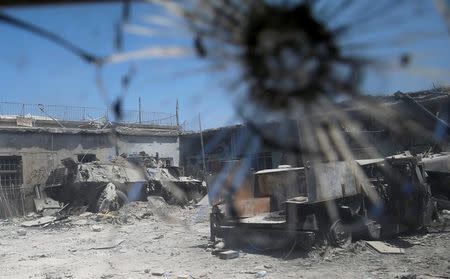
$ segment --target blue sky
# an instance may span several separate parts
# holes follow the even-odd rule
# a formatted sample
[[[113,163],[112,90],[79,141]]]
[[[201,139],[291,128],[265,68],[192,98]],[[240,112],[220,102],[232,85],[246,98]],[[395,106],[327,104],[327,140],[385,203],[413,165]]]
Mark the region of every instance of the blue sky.
[[[108,94],[108,101],[97,90],[95,80],[95,68],[57,45],[18,29],[0,23],[0,101],[103,107],[120,93],[120,77],[129,70],[131,62],[104,66],[102,74]],[[134,63],[136,73],[125,99],[124,108],[136,110],[140,96],[145,111],[174,112],[176,99],[180,101],[181,120],[194,121],[201,112],[205,127],[215,127],[237,122],[230,94],[225,87],[224,79],[210,73],[193,70],[206,65],[195,57],[145,60]],[[95,54],[106,55],[114,52],[114,25],[120,18],[121,6],[113,4],[91,4],[83,5],[46,6],[37,8],[26,8],[4,9],[7,13],[45,28],[61,35],[85,49]],[[368,93],[387,94],[397,91],[411,91],[429,88],[434,84],[449,84],[450,77],[450,56],[448,35],[440,39],[415,43],[411,47],[412,51],[419,54],[414,62],[420,65],[420,75],[395,71],[390,71],[381,73],[370,71],[364,83],[364,91]],[[126,34],[124,40],[124,49],[128,51],[135,50],[154,45],[186,45],[190,43],[186,36],[171,40]],[[408,28],[413,29],[415,25],[445,34],[446,30],[442,19],[435,16],[421,21],[412,18]],[[131,22],[143,25],[142,17],[153,14],[153,8],[147,5],[134,5],[131,14]],[[430,76],[427,68],[440,68],[439,74]],[[374,34],[373,38],[383,37],[387,34]],[[174,29],[173,38],[178,35]]]

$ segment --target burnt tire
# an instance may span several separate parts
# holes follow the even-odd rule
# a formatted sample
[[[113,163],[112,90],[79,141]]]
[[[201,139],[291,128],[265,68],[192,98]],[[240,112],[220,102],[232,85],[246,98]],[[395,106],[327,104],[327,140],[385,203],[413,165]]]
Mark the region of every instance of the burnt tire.
[[[129,202],[127,195],[122,191],[120,190],[116,190],[117,196],[118,194],[119,204],[119,208],[120,208]]]
[[[326,235],[327,239],[332,245],[337,247],[344,248],[351,244],[352,240],[352,234],[347,225],[340,219],[337,219],[329,228],[329,230]]]

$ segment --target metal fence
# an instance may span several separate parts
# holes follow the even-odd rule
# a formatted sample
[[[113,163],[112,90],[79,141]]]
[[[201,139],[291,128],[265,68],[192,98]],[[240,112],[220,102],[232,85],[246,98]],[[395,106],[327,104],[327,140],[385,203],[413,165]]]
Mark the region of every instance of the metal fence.
[[[6,102],[0,102],[0,117],[7,118],[7,117],[28,116],[32,117],[35,119],[47,120],[56,119],[60,121],[79,121],[83,122],[100,121],[113,121],[121,123],[138,124],[162,125],[177,126],[175,114],[133,110],[124,110],[122,119],[115,119],[113,110],[106,108],[68,106],[56,105],[30,104]]]

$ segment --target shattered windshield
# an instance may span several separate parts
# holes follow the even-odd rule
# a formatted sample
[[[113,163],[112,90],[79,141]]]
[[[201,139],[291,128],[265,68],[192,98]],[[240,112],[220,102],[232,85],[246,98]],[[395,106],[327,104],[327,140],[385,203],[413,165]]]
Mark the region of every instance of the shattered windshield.
[[[450,278],[450,153],[449,140],[450,104],[450,0],[419,1],[310,0],[167,0],[47,1],[0,0],[0,278],[446,278]]]

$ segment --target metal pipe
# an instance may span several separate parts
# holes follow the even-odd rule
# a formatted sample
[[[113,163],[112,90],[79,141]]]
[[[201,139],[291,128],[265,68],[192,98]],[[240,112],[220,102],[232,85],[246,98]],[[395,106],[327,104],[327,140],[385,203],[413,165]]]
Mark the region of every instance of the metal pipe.
[[[206,167],[205,158],[204,143],[202,129],[201,122],[201,118],[199,113],[199,126],[200,132],[201,148],[202,154],[203,172],[203,176],[205,183],[207,183],[206,176]]]

